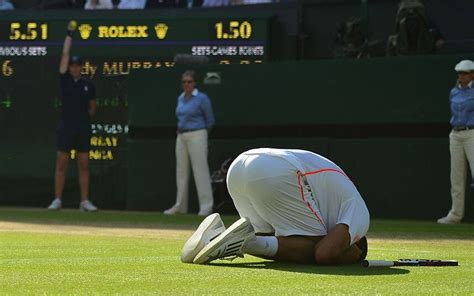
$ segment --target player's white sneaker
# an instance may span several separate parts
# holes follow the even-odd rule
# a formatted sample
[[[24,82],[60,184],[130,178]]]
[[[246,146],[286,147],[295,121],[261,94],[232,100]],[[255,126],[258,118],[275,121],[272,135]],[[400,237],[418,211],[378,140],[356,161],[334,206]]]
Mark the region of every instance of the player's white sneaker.
[[[239,256],[239,257],[243,257],[243,253],[242,249],[246,242],[255,237],[255,233],[249,219],[244,217],[237,221],[221,234],[213,240],[198,253],[194,259],[193,262],[197,264],[206,264],[216,259],[220,259]]]
[[[192,263],[196,255],[211,241],[225,231],[225,226],[218,213],[214,213],[205,218],[201,223],[197,229],[184,245],[182,250],[181,257],[181,261],[185,263]]]
[[[452,217],[453,216],[448,215],[445,217],[441,218],[437,220],[437,223],[442,224],[456,224],[460,223],[460,219]]]
[[[84,212],[94,212],[98,211],[98,208],[92,204],[89,200],[85,200],[80,203],[80,210]]]
[[[54,199],[50,205],[49,205],[47,209],[51,211],[56,211],[61,209],[62,205],[62,203],[60,199],[59,198],[55,198],[57,199]]]

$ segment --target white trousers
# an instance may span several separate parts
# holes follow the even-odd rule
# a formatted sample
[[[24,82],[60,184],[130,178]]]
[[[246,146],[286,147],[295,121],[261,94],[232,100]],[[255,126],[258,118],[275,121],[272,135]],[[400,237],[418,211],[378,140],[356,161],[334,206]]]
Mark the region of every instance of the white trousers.
[[[182,213],[186,213],[188,209],[189,181],[190,169],[192,169],[197,190],[200,208],[200,212],[210,212],[213,207],[213,195],[210,175],[207,157],[208,157],[208,134],[206,129],[196,131],[178,134],[176,142],[176,170],[177,194],[175,207]]]
[[[452,207],[448,215],[456,219],[461,220],[464,216],[465,193],[467,169],[467,161],[469,162],[471,173],[474,177],[474,130],[468,130],[464,131],[452,131],[449,136],[450,142],[451,168],[450,178],[451,180],[451,185]]]

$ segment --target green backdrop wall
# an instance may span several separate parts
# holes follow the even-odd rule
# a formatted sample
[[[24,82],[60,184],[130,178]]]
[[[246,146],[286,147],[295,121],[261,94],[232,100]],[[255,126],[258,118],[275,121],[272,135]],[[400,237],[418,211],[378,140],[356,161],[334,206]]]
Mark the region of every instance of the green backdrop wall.
[[[203,66],[195,68],[200,75],[199,88],[210,96],[216,113],[217,125],[211,135],[209,157],[211,169],[217,169],[222,160],[254,147],[272,147],[308,149],[328,157],[340,165],[352,178],[366,200],[373,217],[433,219],[446,213],[450,205],[448,126],[449,114],[448,93],[455,81],[454,65],[462,56],[430,56],[423,57],[338,61],[275,63],[243,67]],[[150,209],[163,210],[173,204],[175,192],[175,172],[174,153],[175,121],[174,110],[179,90],[180,76],[184,69],[179,67],[154,73],[136,73],[129,82],[130,96],[129,122],[131,129],[129,149],[127,207],[131,209]],[[473,203],[468,190],[466,213],[468,221],[474,217]],[[220,83],[206,84],[205,80],[210,74],[220,76]],[[196,210],[196,195],[192,194],[191,210]]]
[[[271,63],[256,65],[211,65],[195,67],[200,77],[199,88],[209,94],[214,106],[217,122],[210,139],[209,160],[211,170],[218,169],[223,160],[253,147],[279,147],[308,149],[331,158],[347,171],[365,198],[374,217],[393,217],[433,219],[446,213],[450,204],[449,181],[448,123],[449,118],[448,93],[455,81],[454,64],[464,56],[429,56],[421,57],[360,60]],[[174,113],[176,99],[180,92],[180,75],[186,69],[178,66],[143,72],[135,71],[127,76],[113,77],[94,77],[102,103],[107,98],[119,98],[123,105],[103,108],[100,120],[129,124],[130,134],[120,134],[120,147],[113,147],[116,158],[112,161],[93,161],[91,197],[102,208],[141,210],[162,210],[172,205],[175,194],[175,169],[174,148],[176,123]],[[52,197],[53,188],[55,128],[58,112],[55,102],[57,83],[55,69],[45,68],[43,75],[35,81],[36,74],[29,71],[16,67],[17,74],[32,80],[0,79],[0,100],[9,92],[14,103],[9,110],[0,105],[0,205],[46,206]],[[67,207],[77,207],[79,194],[73,163],[66,187],[65,199]],[[466,204],[467,221],[474,218],[472,194],[468,189]],[[191,211],[197,210],[197,200],[195,192],[191,191]],[[33,101],[29,95],[38,94]],[[122,115],[128,111],[128,119]]]
[[[449,118],[448,94],[455,81],[454,65],[462,56],[430,56],[422,58],[377,58],[365,60],[333,60],[278,63],[268,63],[260,65],[236,66],[213,65],[196,68],[201,76],[200,87],[212,98],[219,126],[260,126],[324,124],[354,124],[446,122]],[[128,118],[132,126],[175,126],[174,108],[179,90],[180,76],[184,68],[177,67],[153,73],[136,73],[130,81],[132,102]],[[217,73],[221,79],[221,84],[207,85],[202,82],[210,73]]]

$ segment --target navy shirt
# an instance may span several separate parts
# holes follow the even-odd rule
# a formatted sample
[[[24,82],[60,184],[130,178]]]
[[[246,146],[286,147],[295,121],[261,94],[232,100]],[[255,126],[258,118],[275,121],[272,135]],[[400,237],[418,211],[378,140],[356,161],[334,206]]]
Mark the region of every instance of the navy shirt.
[[[60,74],[60,85],[62,106],[61,111],[61,117],[60,128],[73,129],[90,129],[89,102],[96,99],[96,94],[94,85],[89,79],[81,78],[76,81],[73,78],[68,72],[64,74]]]
[[[474,86],[472,82],[465,88],[457,87],[453,88],[450,93],[450,104],[452,116],[450,122],[453,127],[466,127],[464,126],[474,127]]]
[[[178,97],[178,103],[176,109],[176,115],[178,119],[178,131],[188,130],[209,129],[214,125],[215,121],[213,112],[211,102],[208,96],[204,93],[200,92],[195,88],[190,98],[186,100],[184,97],[184,93]]]

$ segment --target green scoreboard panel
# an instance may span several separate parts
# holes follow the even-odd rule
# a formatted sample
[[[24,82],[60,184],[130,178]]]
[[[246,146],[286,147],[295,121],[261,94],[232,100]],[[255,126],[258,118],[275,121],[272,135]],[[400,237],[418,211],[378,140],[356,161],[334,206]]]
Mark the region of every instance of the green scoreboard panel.
[[[157,17],[143,16],[136,14],[131,14],[126,18],[98,18],[96,14],[87,15],[82,14],[61,19],[46,16],[40,17],[31,14],[27,16],[18,16],[2,15],[0,22],[0,56],[6,57],[23,56],[60,56],[65,34],[65,29],[69,20],[74,18],[78,23],[78,31],[74,38],[74,53],[85,57],[90,56],[110,57],[114,56],[129,57],[150,57],[171,60],[178,54],[183,54],[197,56],[207,56],[214,62],[238,60],[262,62],[267,55],[268,17],[238,17],[234,18],[224,17]]]
[[[264,62],[268,56],[269,16],[221,16],[217,14],[207,15],[197,12],[183,10],[182,15],[171,15],[158,11],[101,11],[77,12],[73,11],[23,12],[17,11],[0,14],[0,203],[16,205],[31,205],[32,196],[36,196],[37,205],[45,205],[52,194],[55,152],[55,137],[60,111],[58,66],[68,22],[75,19],[78,23],[78,30],[74,36],[71,54],[82,56],[85,61],[82,73],[96,84],[98,111],[93,120],[90,156],[91,164],[92,197],[102,207],[109,207],[108,204],[123,204],[125,197],[127,163],[128,107],[129,97],[127,83],[134,71],[156,71],[177,66],[174,59],[177,54],[208,57],[210,64],[252,64]],[[70,170],[69,188],[77,183],[73,176],[75,170]],[[180,94],[180,80],[174,85],[166,86],[176,90],[176,96]],[[159,99],[173,100],[177,97],[163,98],[156,94]],[[70,196],[77,197],[77,192],[69,192]],[[76,157],[73,150],[71,156]]]
[[[57,122],[60,108],[57,71],[67,25],[70,20],[77,20],[78,29],[74,37],[71,54],[83,56],[85,63],[82,74],[96,83],[99,112],[94,120],[93,129],[97,137],[91,140],[91,146],[101,148],[101,155],[96,151],[91,151],[91,159],[107,160],[116,159],[112,148],[123,146],[124,138],[117,137],[126,135],[128,131],[127,118],[128,95],[126,85],[127,78],[135,71],[154,71],[175,66],[174,57],[178,54],[209,57],[209,63],[228,64],[251,64],[263,62],[266,58],[268,49],[269,15],[232,17],[192,12],[173,16],[167,15],[157,16],[155,12],[92,11],[88,12],[53,11],[40,13],[36,12],[17,12],[0,14],[0,127],[17,128],[41,128],[52,129]],[[179,93],[179,81],[175,89]]]

